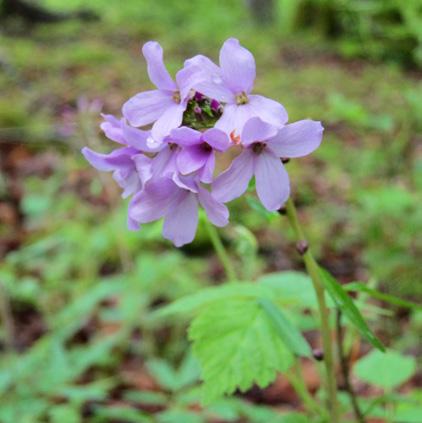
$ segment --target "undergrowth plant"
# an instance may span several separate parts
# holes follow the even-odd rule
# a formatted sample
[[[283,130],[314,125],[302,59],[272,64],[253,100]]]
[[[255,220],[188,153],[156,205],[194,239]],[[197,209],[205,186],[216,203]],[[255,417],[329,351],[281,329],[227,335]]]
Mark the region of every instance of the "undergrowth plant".
[[[281,373],[288,379],[302,402],[306,418],[320,422],[366,421],[366,416],[384,406],[391,417],[395,412],[391,389],[408,379],[414,373],[415,361],[388,350],[372,331],[359,310],[366,297],[383,295],[374,288],[357,282],[343,286],[315,260],[292,198],[286,165],[289,160],[305,156],[319,147],[324,134],[321,122],[306,120],[290,123],[285,108],[277,101],[252,93],[256,72],[254,56],[236,40],[230,37],[221,47],[218,66],[206,56],[198,55],[187,60],[173,79],[164,65],[162,48],[157,42],[149,41],[141,48],[147,63],[148,74],[156,89],[138,93],[123,105],[121,118],[105,114],[101,127],[108,138],[120,146],[107,155],[85,147],[82,151],[86,159],[98,170],[113,172],[113,177],[123,190],[123,197],[129,197],[128,228],[137,231],[145,224],[163,219],[162,235],[180,247],[193,241],[201,214],[215,250],[226,272],[227,283],[204,289],[161,308],[154,315],[160,319],[181,315],[190,319],[188,334],[193,354],[200,368],[203,404],[210,405],[224,396],[246,391],[255,385],[265,388]],[[263,276],[257,281],[244,280],[243,274],[233,261],[215,227],[225,227],[229,222],[228,202],[243,195],[249,189],[255,189],[263,212],[277,214],[287,220],[296,238],[296,248],[308,273],[288,272]],[[358,337],[376,349],[357,363],[356,371],[362,378],[384,390],[381,401],[369,405],[357,397],[350,378],[350,353]],[[323,385],[320,396],[311,395],[303,379],[301,365],[303,360],[320,360]],[[313,321],[318,318],[321,338],[321,350],[313,349],[302,333],[298,310],[310,310]],[[176,389],[179,383],[183,388],[182,375],[164,379],[170,389]],[[378,378],[374,372],[378,363],[384,363],[382,368],[394,367],[400,375],[390,374],[387,368]],[[231,162],[226,170],[216,174],[216,158]],[[384,295],[382,300],[414,308],[413,304]],[[155,363],[153,371],[170,375],[174,371]],[[340,373],[348,399],[338,393]],[[378,311],[365,306],[370,314]]]

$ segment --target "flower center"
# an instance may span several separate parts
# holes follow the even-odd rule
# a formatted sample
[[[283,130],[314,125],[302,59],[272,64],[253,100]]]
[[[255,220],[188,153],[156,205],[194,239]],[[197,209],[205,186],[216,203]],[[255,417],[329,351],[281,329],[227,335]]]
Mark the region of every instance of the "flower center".
[[[239,145],[241,141],[240,136],[241,135],[236,135],[235,130],[233,130],[230,134],[230,138],[233,143],[237,145],[238,143]]]
[[[266,145],[265,143],[261,142],[257,142],[253,144],[252,149],[255,154],[260,154],[265,149]]]
[[[208,153],[212,151],[212,147],[207,143],[205,142],[201,144],[201,147],[203,151]]]
[[[249,101],[247,94],[245,92],[241,92],[235,96],[237,106],[238,105],[240,105],[247,104]]]
[[[172,143],[170,141],[168,145],[170,150],[173,151],[178,148],[178,145],[176,143]]]
[[[175,103],[180,104],[181,100],[181,96],[179,91],[175,91],[172,96],[172,100],[173,99]]]

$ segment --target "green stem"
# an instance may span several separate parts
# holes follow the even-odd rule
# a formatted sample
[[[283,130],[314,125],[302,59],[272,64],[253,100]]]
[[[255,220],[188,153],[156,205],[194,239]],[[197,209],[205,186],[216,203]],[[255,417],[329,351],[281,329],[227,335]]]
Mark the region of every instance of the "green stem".
[[[317,415],[322,416],[326,414],[326,412],[318,402],[313,398],[308,389],[301,370],[300,364],[301,363],[297,362],[292,369],[292,371],[285,374],[286,377],[303,403],[303,404],[308,411]]]
[[[237,279],[236,273],[234,268],[231,262],[228,254],[223,244],[216,228],[207,220],[205,220],[208,233],[211,241],[219,259],[225,270],[228,281],[236,281]]]
[[[323,283],[320,276],[319,267],[306,243],[306,239],[298,218],[296,209],[293,202],[290,198],[286,204],[287,215],[291,226],[295,234],[298,243],[303,244],[302,255],[308,273],[311,278],[316,295],[318,304],[321,322],[321,331],[324,356],[324,361],[326,372],[326,378],[325,382],[328,395],[331,423],[339,423],[337,399],[337,387],[334,364],[333,346],[331,340],[331,333],[329,319],[329,311],[326,305],[324,289]]]

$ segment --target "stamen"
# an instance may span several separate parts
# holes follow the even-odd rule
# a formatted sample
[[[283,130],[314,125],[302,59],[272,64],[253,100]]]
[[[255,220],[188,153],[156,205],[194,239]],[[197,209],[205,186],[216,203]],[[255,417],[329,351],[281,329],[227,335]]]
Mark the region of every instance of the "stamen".
[[[235,130],[233,130],[230,134],[230,138],[233,143],[237,145],[238,144],[241,142],[240,135],[236,135],[235,132]]]
[[[239,105],[247,104],[249,101],[247,94],[244,92],[240,92],[242,93],[237,94],[235,98],[236,98],[236,104]]]
[[[180,92],[179,91],[175,91],[172,96],[172,100],[173,99],[175,103],[180,104],[181,100]]]

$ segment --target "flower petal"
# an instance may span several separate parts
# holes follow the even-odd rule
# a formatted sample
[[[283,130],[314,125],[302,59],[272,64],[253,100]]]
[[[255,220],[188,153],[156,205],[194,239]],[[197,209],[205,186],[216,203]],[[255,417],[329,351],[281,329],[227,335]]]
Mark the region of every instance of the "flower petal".
[[[170,92],[158,90],[152,90],[139,93],[132,97],[123,105],[122,112],[124,116],[132,126],[144,126],[152,123],[165,113],[167,109],[175,104]]]
[[[173,173],[172,178],[173,182],[180,188],[196,193],[198,192],[198,184],[195,177],[191,175],[185,176],[177,173]]]
[[[132,148],[128,148],[126,147],[115,150],[108,154],[97,153],[86,146],[81,151],[85,158],[92,166],[98,170],[103,171],[114,171],[119,168],[128,168],[134,165],[130,157],[138,152]]]
[[[200,187],[198,197],[200,203],[205,210],[208,218],[215,226],[222,227],[228,224],[229,212],[228,208],[222,203],[217,201],[211,194],[211,193],[204,188]]]
[[[171,240],[177,248],[185,244],[192,242],[196,233],[198,222],[198,202],[195,194],[188,191],[182,191],[179,195],[178,199],[173,206],[167,212],[164,220],[163,233],[164,238]]]
[[[211,153],[207,151],[200,145],[193,146],[184,148],[178,153],[176,161],[178,170],[183,174],[186,175],[196,171],[201,168],[205,165],[210,154]]]
[[[221,83],[217,83],[212,81],[202,81],[194,86],[195,90],[208,97],[212,99],[218,100],[219,102],[230,103],[234,103],[235,99],[234,95],[231,90]]]
[[[200,173],[200,181],[207,184],[212,183],[213,179],[214,172],[215,166],[215,153],[211,152],[209,155],[207,160]]]
[[[143,45],[142,52],[146,60],[147,64],[147,69],[150,80],[154,83],[155,86],[161,90],[175,91],[177,88],[175,83],[172,79],[165,66],[163,60],[163,50],[159,43],[154,41],[149,41]]]
[[[135,164],[136,170],[143,185],[145,183],[150,179],[151,179],[152,173],[151,167],[152,165],[152,159],[142,154],[139,154],[132,157],[132,159]]]
[[[128,215],[127,218],[127,226],[128,230],[133,231],[137,231],[141,229],[139,222],[138,222],[133,219]]]
[[[230,167],[216,178],[212,187],[212,194],[217,201],[224,202],[230,201],[242,195],[248,187],[249,182],[253,175],[255,154],[251,151],[247,149],[234,159]]]
[[[135,148],[140,151],[153,153],[159,151],[161,147],[160,145],[156,145],[152,146],[149,140],[151,136],[151,132],[132,127],[126,124],[122,124],[122,131],[126,144]]]
[[[229,135],[234,131],[235,135],[240,135],[246,122],[251,118],[256,116],[253,110],[246,104],[244,105],[228,104],[224,106],[224,110],[222,115],[215,125],[215,128],[219,129],[223,131]]]
[[[177,171],[176,158],[180,150],[173,150],[167,146],[156,155],[152,161],[151,170],[152,174],[152,178],[170,177]]]
[[[253,117],[246,122],[243,128],[241,136],[241,141],[244,146],[248,146],[255,142],[264,141],[269,139],[275,136],[278,132],[278,128],[270,124],[263,121],[257,117]]]
[[[319,147],[322,139],[323,131],[324,130],[320,122],[309,120],[303,120],[284,126],[278,133],[278,134],[268,142],[268,147],[279,157],[287,157],[292,158],[305,156],[309,154]]]
[[[129,204],[129,209],[128,213],[130,218],[139,223],[148,223],[159,219],[165,215],[170,207],[176,199],[180,189],[176,186],[172,180],[167,178],[160,178],[146,184],[143,190],[137,193],[132,199]]]
[[[182,122],[183,118],[183,114],[186,106],[181,104],[176,104],[174,103],[166,109],[154,124],[151,131],[152,138],[158,141],[162,141],[171,131],[173,129],[179,127]]]
[[[284,167],[279,158],[270,153],[263,151],[257,158],[255,162],[255,169],[256,189],[259,199],[266,209],[270,211],[275,211],[281,208],[281,207],[289,197],[290,191],[289,177]]]
[[[193,65],[201,69],[206,75],[208,80],[214,83],[222,83],[221,75],[221,71],[219,67],[212,61],[207,57],[203,55],[198,55],[186,60],[184,63],[185,67]]]
[[[284,107],[279,103],[271,99],[258,95],[248,95],[249,101],[248,105],[254,115],[260,118],[264,121],[273,125],[280,127],[284,125],[288,120],[288,115]]]
[[[181,146],[186,147],[196,145],[201,143],[201,132],[191,128],[184,126],[177,128],[172,130],[170,134],[170,140]]]
[[[220,51],[220,56],[219,61],[223,79],[226,85],[236,94],[243,92],[248,93],[252,90],[256,74],[256,69],[255,60],[253,56],[246,48],[242,47],[237,39],[233,38],[229,38],[223,45]]]
[[[182,102],[186,102],[192,91],[195,86],[201,82],[206,80],[207,78],[206,74],[198,67],[193,65],[188,65],[190,66],[186,66],[177,72],[176,76],[176,80]]]
[[[116,142],[122,144],[126,144],[123,134],[122,127],[122,120],[117,118],[112,115],[102,114],[104,121],[100,125],[100,127],[108,139]]]
[[[202,138],[205,142],[213,148],[221,152],[226,151],[232,144],[227,134],[223,131],[216,128],[210,128],[203,133]]]

